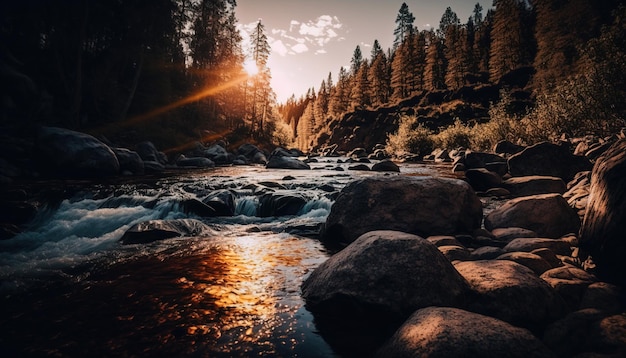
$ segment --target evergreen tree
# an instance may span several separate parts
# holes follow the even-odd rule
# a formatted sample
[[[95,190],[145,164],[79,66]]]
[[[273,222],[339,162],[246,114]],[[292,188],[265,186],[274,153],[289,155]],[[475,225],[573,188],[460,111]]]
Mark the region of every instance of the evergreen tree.
[[[353,53],[353,55],[351,61],[351,74],[355,76],[363,62],[363,58],[360,46],[357,45]]]
[[[372,47],[371,54],[371,58],[370,62],[373,62],[379,54],[384,53],[384,52],[377,39],[375,39]]]
[[[350,90],[349,85],[349,77],[347,72],[345,68],[341,67],[339,71],[337,82],[332,92],[331,97],[329,104],[329,112],[334,116],[338,116],[342,114],[347,110],[348,106],[348,102]]]
[[[390,79],[388,73],[389,64],[385,53],[381,51],[374,59],[369,69],[369,79],[371,91],[371,104],[374,106],[379,106],[387,103],[389,99],[388,97],[390,90]]]
[[[396,28],[394,31],[394,35],[395,37],[393,45],[394,50],[402,43],[404,42],[405,38],[414,32],[414,25],[415,18],[409,10],[407,3],[402,3],[402,4],[396,19]]]
[[[432,90],[445,89],[445,77],[446,69],[443,39],[436,34],[432,29],[428,34],[428,46],[426,56],[426,64],[424,78],[425,85],[424,86],[426,90]]]
[[[460,26],[460,21],[456,13],[452,11],[451,7],[447,7],[440,21],[439,28],[439,32],[440,36],[445,36],[449,27],[452,26]]]
[[[261,21],[259,20],[251,36],[252,48],[252,58],[258,69],[258,73],[253,77],[252,92],[252,96],[251,127],[251,131],[257,135],[263,132],[264,126],[264,122],[268,119],[268,115],[271,111],[272,106],[275,101],[275,95],[270,86],[271,73],[267,65],[268,58],[271,51],[265,31],[265,28]]]
[[[354,76],[354,85],[352,89],[351,98],[351,108],[362,108],[370,105],[370,85],[368,77],[369,71],[369,65],[367,60],[364,60],[361,64],[357,72]]]
[[[534,51],[532,47],[532,36],[530,36],[533,27],[530,21],[531,17],[530,9],[528,9],[524,0],[494,0],[495,11],[491,33],[490,64],[490,80],[497,83],[503,75],[514,69],[531,64]]]

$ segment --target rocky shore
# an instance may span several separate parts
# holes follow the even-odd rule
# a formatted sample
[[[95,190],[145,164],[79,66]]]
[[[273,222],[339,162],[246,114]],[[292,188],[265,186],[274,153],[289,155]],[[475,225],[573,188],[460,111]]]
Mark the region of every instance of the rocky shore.
[[[491,154],[466,150],[438,150],[424,160],[449,163],[452,179],[403,175],[401,166],[388,159],[383,147],[346,153],[352,170],[376,170],[394,174],[363,178],[346,185],[337,196],[319,238],[336,253],[309,275],[302,286],[302,294],[322,336],[343,356],[530,356],[547,357],[594,356],[613,357],[626,356],[626,260],[626,216],[626,140],[623,134],[601,140],[583,139],[521,147],[501,142]],[[262,165],[269,169],[310,170],[318,155],[311,155],[305,160],[302,152],[280,148],[268,153],[249,143],[229,152],[222,143],[202,144],[171,159],[148,142],[138,144],[133,150],[111,146],[89,135],[58,128],[44,127],[37,134],[36,142],[16,144],[0,162],[0,177],[3,195],[1,238],[7,239],[18,232],[38,210],[38,200],[54,201],[54,197],[37,198],[11,184],[27,178],[47,178],[63,182],[64,189],[56,192],[61,200],[72,181],[130,178],[145,180],[151,175],[166,175],[168,171],[213,167],[217,165]],[[171,222],[158,221],[138,224],[128,230],[121,241],[128,244],[140,244],[172,237],[192,235],[203,227],[201,222],[185,219]],[[185,202],[190,209],[216,215],[228,215],[232,197],[216,195],[205,202]],[[270,216],[289,209],[284,198],[268,195],[266,207]],[[326,148],[320,155],[337,156],[336,148]]]
[[[408,177],[362,179],[342,189],[327,219],[322,238],[340,250],[312,273],[302,285],[302,293],[323,334],[332,338],[331,344],[341,353],[350,356],[409,357],[487,356],[536,357],[616,357],[626,355],[625,236],[626,141],[623,137],[614,139],[604,154],[593,158],[573,154],[566,144],[541,143],[509,154],[458,152],[446,160],[456,160],[455,173],[463,165],[464,180]],[[504,203],[484,213],[480,199],[498,197]]]

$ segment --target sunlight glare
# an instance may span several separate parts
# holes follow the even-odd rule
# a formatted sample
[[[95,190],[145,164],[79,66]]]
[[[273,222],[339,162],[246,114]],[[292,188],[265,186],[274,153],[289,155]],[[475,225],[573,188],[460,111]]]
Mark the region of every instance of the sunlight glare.
[[[258,67],[254,61],[250,59],[244,62],[244,68],[246,72],[249,76],[253,76],[257,75],[259,71]]]

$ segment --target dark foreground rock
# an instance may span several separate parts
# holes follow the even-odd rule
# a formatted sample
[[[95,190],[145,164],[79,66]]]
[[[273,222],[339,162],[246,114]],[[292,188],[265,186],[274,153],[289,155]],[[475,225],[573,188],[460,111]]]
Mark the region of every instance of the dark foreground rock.
[[[626,138],[615,143],[596,163],[591,174],[591,183],[587,206],[580,237],[581,247],[590,253],[597,266],[598,276],[626,286],[626,144]]]
[[[419,310],[412,315],[384,346],[377,352],[376,356],[393,358],[406,357],[439,357],[443,358],[452,357],[555,357],[549,349],[526,329],[515,327],[498,319],[454,308],[442,307],[430,307]]]
[[[394,230],[416,234],[425,237],[436,235],[447,235],[461,233],[469,233],[480,227],[482,219],[482,204],[472,189],[466,182],[454,179],[427,177],[399,177],[389,178],[368,178],[352,182],[343,189],[332,207],[326,222],[322,239],[334,243],[350,243],[364,233],[375,230]]]
[[[87,134],[56,127],[42,127],[38,133],[37,141],[41,165],[49,173],[54,176],[65,177],[85,177],[90,178],[117,175],[120,170],[120,164],[114,152],[106,145],[97,139]]]
[[[152,242],[176,237],[191,236],[196,236],[204,234],[210,231],[209,227],[198,220],[190,219],[180,219],[176,220],[152,220],[136,224],[127,230],[120,240],[124,244],[139,244]]]
[[[368,346],[376,341],[380,345],[380,339],[388,337],[415,310],[433,305],[460,306],[468,289],[466,282],[437,248],[431,242],[414,235],[393,231],[373,231],[363,235],[347,247],[327,260],[314,271],[302,285],[302,294],[307,306],[315,315],[318,329],[356,336],[342,338],[346,340],[335,344],[358,345],[359,340]]]

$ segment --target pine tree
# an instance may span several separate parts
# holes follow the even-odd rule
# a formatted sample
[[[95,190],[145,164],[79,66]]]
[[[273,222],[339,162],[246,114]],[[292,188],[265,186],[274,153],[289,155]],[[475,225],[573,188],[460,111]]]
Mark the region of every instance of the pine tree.
[[[337,82],[332,91],[331,98],[329,104],[329,112],[334,116],[338,116],[342,114],[347,110],[348,106],[348,102],[347,102],[350,91],[349,86],[349,77],[347,72],[345,68],[341,67],[339,71]]]
[[[371,91],[371,104],[374,106],[379,106],[387,103],[389,99],[388,97],[390,85],[390,79],[388,73],[388,69],[389,67],[387,57],[381,50],[373,60],[369,70],[369,79]]]
[[[426,57],[426,64],[424,78],[426,90],[432,90],[445,89],[445,77],[446,69],[443,39],[436,34],[432,29],[428,34],[428,45]]]
[[[373,45],[372,44],[371,57],[370,62],[373,63],[376,58],[379,54],[384,53],[384,52],[377,39],[375,39]]]
[[[406,38],[407,37],[414,32],[414,25],[415,18],[409,10],[407,3],[402,3],[400,10],[395,21],[397,25],[394,31],[394,35],[395,37],[393,45],[394,50],[403,43]]]
[[[531,64],[533,56],[532,39],[531,32],[532,26],[529,22],[531,15],[530,9],[528,9],[524,0],[494,0],[495,11],[491,33],[490,64],[490,80],[493,82],[498,82],[502,76],[510,71],[526,65]]]
[[[365,107],[370,105],[370,85],[368,77],[369,69],[369,64],[367,60],[364,60],[359,67],[357,73],[353,76],[354,86],[352,87],[351,100],[351,108],[356,109]]]
[[[356,75],[360,67],[363,62],[363,58],[360,46],[357,45],[353,53],[353,55],[351,61],[351,73],[352,75]]]
[[[253,79],[252,90],[252,94],[251,129],[252,133],[259,135],[263,132],[264,126],[264,122],[268,119],[268,115],[275,100],[275,95],[270,85],[271,75],[269,68],[267,66],[267,62],[271,51],[265,31],[265,28],[261,21],[259,20],[251,36],[252,49],[252,58],[259,70]]]

